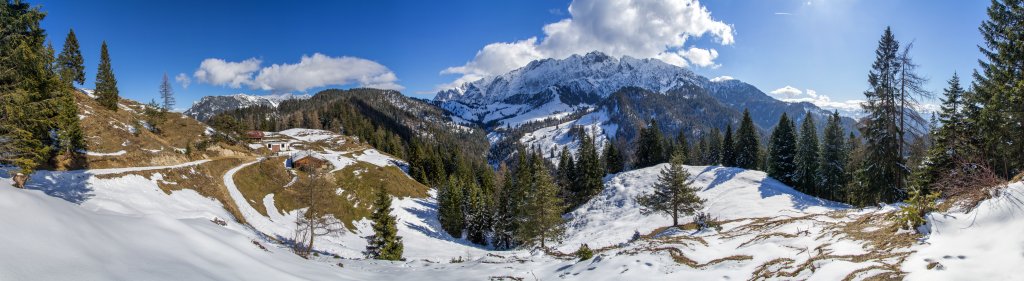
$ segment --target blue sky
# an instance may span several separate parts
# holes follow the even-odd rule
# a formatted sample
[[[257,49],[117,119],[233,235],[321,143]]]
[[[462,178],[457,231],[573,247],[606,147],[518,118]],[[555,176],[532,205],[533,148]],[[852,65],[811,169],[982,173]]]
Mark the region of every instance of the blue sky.
[[[536,57],[555,57],[595,49],[617,54],[653,57],[667,55],[706,77],[731,76],[754,85],[781,98],[822,100],[824,96],[834,103],[861,98],[876,43],[885,26],[891,26],[900,41],[915,41],[914,55],[924,75],[931,78],[928,88],[939,92],[954,70],[966,77],[977,65],[978,24],[985,18],[986,1],[761,1],[713,0],[697,3],[708,15],[676,23],[668,32],[685,30],[686,40],[678,42],[648,35],[644,16],[627,23],[640,26],[640,32],[615,32],[625,16],[615,13],[614,4],[674,20],[689,17],[664,7],[685,5],[689,0],[668,0],[660,4],[577,0],[511,1],[338,1],[315,3],[198,1],[33,1],[49,14],[42,23],[58,51],[69,28],[76,29],[87,67],[86,88],[92,88],[101,40],[107,40],[122,96],[143,101],[155,98],[162,74],[187,76],[190,85],[174,84],[181,109],[200,97],[244,92],[258,94],[315,92],[324,88],[366,85],[400,89],[406,95],[427,98],[444,85],[502,71]],[[594,39],[569,42],[546,31],[546,26],[568,19],[575,25],[562,32]],[[476,55],[491,43],[499,52]],[[506,51],[521,51],[505,57]],[[774,91],[790,85],[792,89]]]

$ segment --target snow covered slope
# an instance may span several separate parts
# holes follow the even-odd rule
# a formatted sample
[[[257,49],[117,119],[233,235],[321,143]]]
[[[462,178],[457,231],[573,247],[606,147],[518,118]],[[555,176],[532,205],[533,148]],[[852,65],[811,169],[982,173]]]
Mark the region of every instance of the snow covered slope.
[[[1024,218],[1024,182],[1019,182],[1009,186],[992,198],[985,201],[969,212],[935,213],[929,215],[930,234],[921,248],[907,260],[902,269],[909,271],[908,280],[1019,280],[1024,277]],[[932,271],[928,269],[930,263],[933,267]]]

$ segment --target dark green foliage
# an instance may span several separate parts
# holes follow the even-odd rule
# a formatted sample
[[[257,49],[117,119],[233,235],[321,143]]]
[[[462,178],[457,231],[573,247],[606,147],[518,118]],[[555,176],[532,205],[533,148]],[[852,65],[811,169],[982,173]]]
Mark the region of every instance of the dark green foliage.
[[[778,123],[771,134],[769,142],[767,162],[767,174],[772,177],[787,185],[795,186],[796,163],[797,143],[796,145],[797,138],[795,130],[795,126],[784,112]],[[808,190],[803,190],[798,187],[798,190],[805,193],[809,193]]]
[[[70,84],[61,82],[54,56],[54,50],[46,44],[46,32],[40,26],[40,22],[46,15],[37,8],[32,8],[28,3],[8,1],[0,4],[0,163],[17,165],[23,173],[30,173],[48,161],[56,160],[55,168],[63,168],[65,161],[54,157],[66,159],[72,157],[75,150],[84,148],[81,131],[78,125],[77,108]],[[51,133],[56,133],[56,138],[52,137]]]
[[[110,59],[106,42],[104,41],[101,47],[100,61],[95,82],[95,93],[98,102],[109,110],[116,111],[119,99],[119,92],[117,86],[117,82],[112,69]]]
[[[1024,57],[1024,2],[1013,0],[992,0],[987,12],[988,17],[979,28],[984,44],[978,47],[984,56],[979,62],[980,71],[974,74],[974,93],[968,95],[969,105],[965,109],[969,121],[967,127],[972,127],[970,133],[978,136],[979,147],[976,158],[985,159],[1000,177],[1010,178],[1024,170],[1024,102]]]
[[[593,138],[581,131],[580,135],[580,146],[578,152],[578,156],[575,162],[574,181],[569,189],[571,193],[571,199],[567,202],[570,208],[574,208],[588,201],[602,190],[603,186],[603,178],[606,173],[603,161],[600,157]]]
[[[748,111],[745,109],[740,127],[737,131],[737,137],[734,150],[736,157],[735,166],[746,169],[758,169],[760,149],[759,141],[759,137],[755,127]]]
[[[732,167],[736,165],[736,159],[735,146],[733,138],[733,132],[731,124],[727,125],[724,137],[721,145],[722,149],[721,158],[721,165],[727,167]]]
[[[545,166],[541,157],[538,153],[531,153],[526,163],[521,163],[515,174],[515,184],[523,196],[519,205],[521,209],[514,212],[518,216],[515,236],[517,240],[525,242],[537,241],[542,248],[546,247],[545,241],[558,238],[564,230],[562,226],[563,220],[561,216],[564,206],[562,200],[557,196],[558,188]]]
[[[706,136],[707,148],[706,154],[703,162],[707,165],[719,165],[721,161],[722,139],[720,131],[716,128],[713,128],[711,133]]]
[[[612,174],[621,172],[625,169],[625,165],[624,160],[621,154],[614,144],[610,141],[606,143],[604,150],[602,154],[604,158],[606,170],[606,173]]]
[[[371,217],[372,227],[374,231],[374,235],[367,238],[368,242],[365,254],[369,258],[395,261],[402,260],[404,246],[402,241],[402,237],[397,235],[397,220],[395,216],[391,215],[391,198],[385,190],[383,186],[378,189],[377,198],[374,203],[375,210]]]
[[[899,44],[888,27],[879,41],[875,61],[869,74],[870,90],[865,92],[867,99],[864,108],[869,114],[862,132],[866,140],[864,164],[862,167],[864,175],[863,190],[856,197],[866,199],[868,204],[900,201],[904,196],[902,187],[907,173],[901,148],[903,136],[900,121],[903,115],[900,110],[898,79],[900,75]]]
[[[153,100],[145,106],[144,112],[144,120],[151,128],[154,133],[160,134],[162,125],[166,119],[166,113],[156,101]]]
[[[574,252],[574,255],[579,259],[577,260],[582,261],[590,259],[593,257],[593,252],[589,247],[588,245],[584,243],[579,247],[577,251]]]
[[[689,178],[689,174],[683,166],[685,160],[681,153],[675,153],[672,157],[669,165],[662,170],[657,182],[654,187],[654,192],[642,195],[635,200],[642,206],[642,213],[646,214],[655,213],[664,213],[672,217],[673,221],[672,226],[678,226],[678,219],[680,214],[691,215],[702,208],[704,200],[696,195],[696,189],[691,186],[692,182]]]
[[[823,197],[823,191],[817,187],[818,180],[819,146],[817,131],[812,117],[809,112],[805,116],[801,126],[797,148],[796,159],[796,170],[794,176],[794,182],[798,190],[803,190],[807,193],[819,197]]]
[[[683,130],[680,130],[675,139],[674,149],[673,153],[677,152],[681,153],[684,158],[687,164],[692,164],[693,160],[691,156],[691,152],[690,145]]]
[[[944,90],[944,97],[940,112],[937,114],[942,125],[933,131],[934,144],[928,152],[922,167],[915,176],[916,184],[927,192],[931,184],[935,183],[938,179],[954,168],[956,160],[963,159],[971,153],[972,144],[967,127],[968,119],[965,115],[964,97],[967,92],[961,87],[959,77],[955,74],[948,82],[948,86]]]
[[[848,175],[847,164],[849,156],[849,152],[841,125],[841,118],[837,111],[829,117],[824,130],[820,155],[818,179],[818,185],[820,192],[819,196],[831,200],[844,200],[843,196],[845,192],[844,188],[847,183]]]
[[[56,66],[62,81],[68,84],[74,83],[81,84],[85,83],[85,73],[84,60],[80,51],[79,43],[73,30],[70,30],[65,40],[62,50],[57,59]]]
[[[639,137],[636,144],[637,148],[635,155],[636,163],[634,164],[634,168],[643,168],[659,164],[664,162],[663,139],[662,141],[663,136],[659,128],[656,120],[651,119],[646,128],[641,128]]]
[[[448,183],[439,187],[438,194],[438,218],[443,229],[452,236],[456,238],[461,238],[465,227],[465,223],[463,209],[463,182],[458,178],[450,175]]]
[[[911,229],[918,233],[918,228],[926,223],[925,216],[929,213],[936,211],[936,201],[940,195],[938,192],[934,192],[926,194],[917,188],[911,188],[906,204],[900,207],[900,209],[893,218],[901,229]]]

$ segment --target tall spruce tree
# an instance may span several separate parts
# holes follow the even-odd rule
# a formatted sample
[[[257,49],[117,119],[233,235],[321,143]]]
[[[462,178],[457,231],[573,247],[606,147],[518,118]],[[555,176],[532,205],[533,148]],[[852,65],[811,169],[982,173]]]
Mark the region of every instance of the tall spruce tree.
[[[690,145],[686,137],[684,128],[680,130],[675,139],[675,145],[676,149],[675,150],[680,152],[686,160],[688,164],[693,164],[691,157],[691,152]]]
[[[830,200],[845,200],[841,196],[845,194],[844,188],[847,182],[847,172],[848,150],[846,144],[840,116],[836,110],[828,119],[824,130],[819,163],[818,186],[821,191],[821,196]]]
[[[902,188],[908,171],[905,166],[901,146],[903,135],[899,123],[902,113],[899,104],[900,100],[898,79],[900,74],[899,45],[890,28],[887,28],[879,41],[875,61],[869,74],[868,79],[871,89],[865,92],[867,100],[863,107],[868,114],[866,125],[862,128],[866,143],[863,170],[865,180],[863,193],[857,196],[866,199],[868,204],[883,202],[894,202],[902,200],[905,193]]]
[[[1024,3],[1016,0],[992,0],[986,12],[988,17],[979,28],[984,44],[978,47],[984,56],[979,62],[980,72],[974,72],[974,94],[971,98],[980,102],[980,114],[972,121],[978,129],[979,140],[982,145],[978,150],[1000,176],[1009,178],[1021,172],[1024,167],[1024,104],[1024,57],[1024,20]]]
[[[173,108],[176,102],[174,96],[173,89],[169,81],[166,72],[163,76],[161,86],[160,84],[159,92],[162,104],[161,105],[161,109],[165,112],[173,110]]]
[[[964,114],[964,98],[966,91],[961,87],[959,77],[955,74],[948,82],[948,86],[944,90],[944,97],[938,117],[942,125],[934,130],[934,143],[928,153],[927,160],[916,177],[918,186],[926,189],[954,166],[954,160],[962,158],[970,149],[971,143],[968,139],[968,132],[965,125],[968,121]]]
[[[100,61],[95,82],[95,93],[98,102],[109,110],[116,111],[119,99],[119,93],[116,79],[113,72],[106,42],[104,41],[101,47]]]
[[[520,168],[525,169],[524,180],[518,183],[525,191],[523,210],[519,212],[523,216],[516,220],[519,224],[517,228],[517,236],[520,241],[538,241],[541,248],[546,248],[546,241],[557,238],[565,231],[562,225],[563,221],[561,216],[564,206],[562,201],[557,195],[558,189],[544,164],[539,153],[532,153],[525,167]]]
[[[668,215],[672,218],[672,226],[679,226],[679,215],[691,215],[702,208],[704,200],[696,195],[696,189],[690,185],[693,183],[689,179],[690,175],[683,166],[684,160],[682,154],[678,152],[671,157],[669,165],[662,170],[654,187],[654,192],[642,195],[635,200],[642,206],[641,210],[643,214],[658,213],[664,213]]]
[[[501,250],[510,249],[516,247],[519,243],[516,239],[517,225],[516,220],[520,204],[522,204],[522,194],[519,190],[515,182],[515,176],[506,163],[502,162],[499,166],[497,172],[500,189],[495,194],[495,210],[492,216],[492,234],[491,241],[493,246],[497,249]],[[521,153],[519,158],[522,159]]]
[[[402,259],[404,246],[402,241],[402,237],[397,235],[397,220],[395,216],[391,215],[391,199],[382,185],[376,193],[376,199],[374,202],[374,211],[371,216],[373,235],[367,238],[368,240],[365,253],[368,258],[397,261]]]
[[[767,174],[785,184],[796,187],[800,192],[809,193],[808,190],[803,190],[796,186],[796,173],[797,167],[796,163],[797,145],[797,138],[795,130],[795,126],[784,112],[772,133],[769,140],[767,165]]]
[[[812,117],[808,111],[804,117],[801,127],[797,145],[795,182],[796,186],[814,196],[823,197],[822,190],[818,188],[817,183],[819,156],[819,145],[817,131]]]
[[[721,147],[722,147],[721,160],[721,165],[727,167],[732,167],[736,165],[735,163],[736,159],[735,154],[735,147],[733,139],[733,134],[731,124],[727,125]]]
[[[738,167],[746,169],[758,169],[760,149],[759,137],[748,110],[745,108],[739,129],[737,131],[737,138],[734,151],[736,156],[735,164]]]
[[[624,169],[624,161],[619,151],[612,142],[610,139],[608,142],[606,142],[604,150],[602,154],[604,158],[606,170],[606,173],[612,174],[622,172]]]
[[[711,132],[707,137],[708,151],[706,158],[704,162],[708,165],[719,165],[721,162],[722,140],[721,133],[717,128],[713,128]]]
[[[84,61],[80,51],[79,43],[73,29],[68,31],[69,32],[65,40],[62,50],[57,59],[57,69],[62,81],[68,84],[74,83],[81,84],[85,83],[85,72]]]
[[[642,168],[652,166],[663,162],[663,137],[656,120],[651,119],[646,128],[642,128],[640,131],[640,135],[637,141],[637,149],[635,155],[636,161],[635,168]]]
[[[485,193],[479,184],[475,181],[470,181],[465,190],[464,203],[463,201],[464,218],[467,238],[470,242],[482,245],[486,244],[486,237],[489,226],[489,215],[487,211],[488,206],[485,200]]]
[[[463,183],[461,179],[455,175],[450,175],[447,184],[442,185],[438,192],[438,211],[439,221],[443,229],[452,236],[456,238],[461,238],[465,227],[464,215],[462,205]]]
[[[603,178],[605,174],[605,168],[598,152],[593,138],[580,129],[580,146],[576,163],[576,181],[578,186],[576,188],[573,201],[569,202],[571,207],[576,207],[588,201],[602,190],[603,186]]]

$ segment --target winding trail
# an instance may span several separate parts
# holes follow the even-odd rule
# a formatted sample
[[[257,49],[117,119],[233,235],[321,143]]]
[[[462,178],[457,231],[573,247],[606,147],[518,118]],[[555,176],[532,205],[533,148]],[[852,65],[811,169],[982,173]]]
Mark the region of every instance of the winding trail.
[[[277,235],[284,236],[289,234],[290,230],[282,224],[276,223],[270,218],[259,213],[246,199],[234,182],[233,177],[237,172],[246,167],[260,162],[265,158],[260,158],[254,161],[242,164],[227,171],[223,177],[223,182],[228,191],[230,196],[247,223],[257,230],[271,236]]]
[[[161,166],[133,167],[119,168],[94,169],[84,170],[86,172],[93,175],[118,174],[121,173],[154,170],[169,169],[193,166],[199,165],[208,162],[212,161],[217,159],[204,159],[200,160],[173,165]]]

